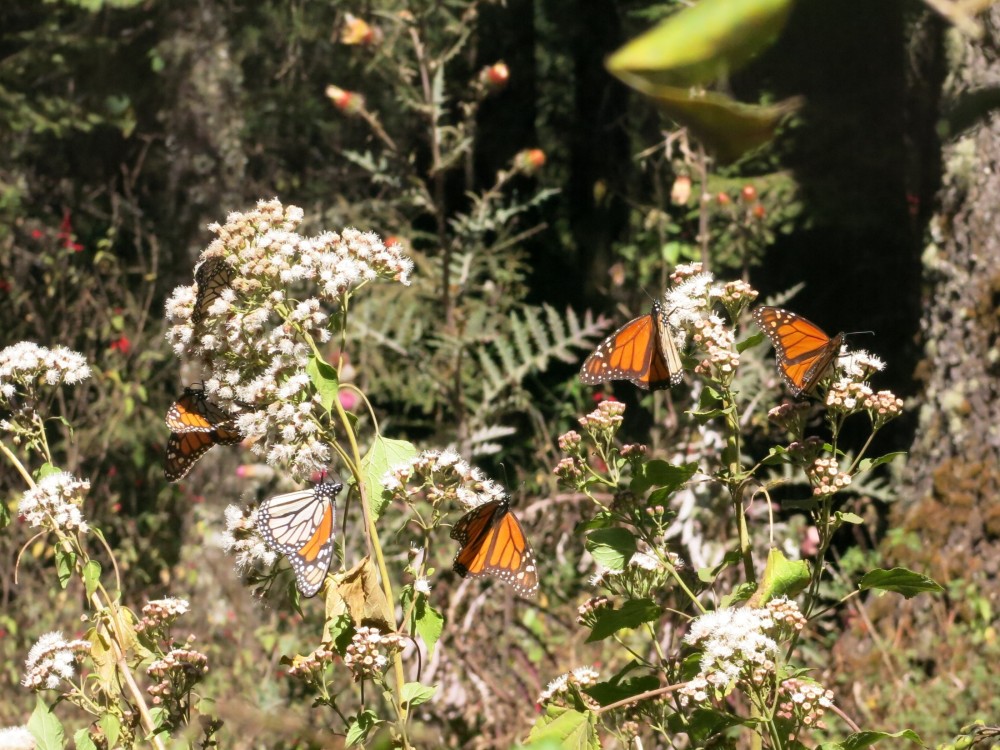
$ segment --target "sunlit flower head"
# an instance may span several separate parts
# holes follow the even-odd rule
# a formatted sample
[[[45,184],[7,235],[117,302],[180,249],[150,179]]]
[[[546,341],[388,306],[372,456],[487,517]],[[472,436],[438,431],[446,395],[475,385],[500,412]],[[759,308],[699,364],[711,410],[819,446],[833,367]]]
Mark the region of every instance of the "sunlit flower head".
[[[39,481],[34,488],[25,491],[18,507],[18,512],[31,527],[42,528],[52,531],[60,530],[66,533],[87,533],[89,527],[81,512],[82,499],[90,487],[90,482],[83,480],[79,480],[67,472],[60,472],[48,475]]]
[[[472,466],[451,449],[443,451],[428,450],[407,461],[402,462],[390,468],[382,478],[382,484],[398,501],[411,502],[416,496],[422,496],[436,506],[444,502],[455,502],[470,509],[492,501],[503,501],[506,497],[506,492],[500,484],[489,479],[480,469]]]
[[[21,684],[31,690],[56,689],[62,680],[72,680],[75,675],[75,663],[78,655],[90,651],[92,645],[87,640],[66,640],[61,632],[50,632],[40,637],[30,651],[25,663],[25,672]]]
[[[14,411],[29,408],[40,396],[39,388],[65,384],[75,384],[91,376],[91,371],[84,356],[60,345],[50,349],[25,340],[0,350],[0,407]]]

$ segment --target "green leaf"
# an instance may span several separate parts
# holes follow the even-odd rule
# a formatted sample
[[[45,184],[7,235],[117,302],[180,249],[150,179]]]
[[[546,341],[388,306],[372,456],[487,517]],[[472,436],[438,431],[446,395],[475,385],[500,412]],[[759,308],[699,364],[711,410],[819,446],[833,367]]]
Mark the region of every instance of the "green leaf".
[[[339,394],[339,380],[335,368],[313,356],[307,362],[306,371],[312,383],[321,397],[323,407],[327,412],[331,411],[333,405]]]
[[[537,720],[529,735],[530,747],[537,747],[536,743],[555,740],[561,750],[600,750],[600,744],[596,727],[596,715],[590,711],[582,712],[574,709],[548,705],[542,717]]]
[[[66,588],[72,576],[77,557],[75,552],[64,549],[61,544],[57,543],[55,547],[55,556],[57,568],[57,575],[61,588]]]
[[[644,466],[641,473],[633,477],[630,487],[630,491],[637,495],[641,495],[653,486],[662,487],[669,493],[674,491],[683,486],[699,470],[696,462],[680,465],[673,465],[665,461],[653,459],[647,462]]]
[[[0,500],[0,531],[8,526],[9,526],[12,519],[11,513],[6,501]]]
[[[377,434],[369,450],[362,459],[361,466],[363,478],[371,507],[372,518],[377,521],[389,502],[389,497],[382,484],[382,478],[390,468],[414,457],[418,452],[409,441],[389,439]]]
[[[660,686],[660,680],[654,675],[646,675],[630,680],[617,683],[610,682],[602,682],[585,689],[584,692],[596,700],[603,706],[613,703],[656,689]]]
[[[95,560],[90,560],[85,565],[83,569],[83,579],[85,584],[86,592],[88,598],[93,595],[98,586],[100,577],[102,571],[100,563]]]
[[[410,682],[403,685],[401,692],[401,696],[404,709],[408,710],[413,707],[421,704],[431,699],[437,690],[437,686],[426,686],[418,682]]]
[[[103,713],[97,723],[102,730],[108,742],[108,747],[116,747],[121,733],[121,725],[119,720],[115,715],[108,713]]]
[[[872,570],[864,576],[859,583],[859,590],[880,589],[901,594],[907,599],[924,592],[944,592],[943,588],[931,578],[901,567],[897,567],[890,570],[880,569]]]
[[[728,567],[732,565],[738,565],[742,558],[739,549],[735,549],[726,552],[721,561],[715,566],[711,568],[701,568],[697,570],[697,574],[700,581],[704,583],[712,583],[719,574]]]
[[[355,716],[350,718],[345,740],[345,747],[347,747],[364,742],[370,732],[379,722],[374,711],[370,710],[365,710],[360,712]]]
[[[808,585],[810,578],[809,564],[805,560],[792,561],[788,560],[779,548],[770,548],[765,570],[756,592],[749,601],[749,606],[756,608],[762,607],[771,599],[781,596],[793,596],[804,589]]]
[[[50,475],[58,473],[62,470],[50,463],[44,463],[35,473],[36,480],[40,480]]]
[[[774,41],[785,25],[793,0],[703,0],[670,16],[651,30],[627,43],[610,56],[606,63],[609,71],[630,85],[641,90],[652,84],[676,86],[685,88],[710,82],[738,68]]]
[[[97,750],[97,746],[93,741],[90,736],[88,728],[83,728],[76,731],[73,736],[75,750]]]
[[[637,550],[636,538],[632,533],[625,529],[617,527],[615,528],[599,529],[592,532],[586,539],[586,548],[591,554],[596,562],[605,568],[619,571],[624,570],[625,566]]]
[[[633,629],[645,623],[656,621],[662,613],[661,608],[653,601],[649,599],[635,599],[626,601],[620,609],[602,609],[598,611],[595,624],[586,642],[595,642],[606,638],[623,629]]]
[[[864,519],[854,513],[837,511],[835,514],[835,518],[841,523],[846,523],[856,525],[860,525],[864,523]]]
[[[878,466],[889,463],[899,457],[904,457],[908,454],[904,452],[893,452],[873,459],[863,459],[859,464],[858,473],[866,472]]]
[[[755,334],[736,344],[736,349],[738,353],[742,353],[748,349],[758,345],[764,340],[765,335],[762,331]]]
[[[433,653],[435,645],[440,638],[443,631],[444,616],[433,607],[422,594],[416,603],[414,611],[415,629],[427,647],[429,659]]]
[[[36,704],[27,724],[27,728],[36,742],[36,750],[62,750],[65,746],[65,737],[64,730],[59,720],[52,712],[40,695],[36,695]]]
[[[574,533],[578,535],[588,531],[607,528],[611,527],[614,522],[614,518],[612,514],[606,511],[601,511],[592,519],[579,522],[574,528]]]
[[[907,729],[896,733],[891,733],[879,731],[863,731],[851,735],[842,742],[833,742],[820,744],[815,750],[860,750],[871,746],[875,743],[885,739],[905,738],[924,747],[923,742],[917,734],[911,730]]]
[[[718,735],[728,728],[750,722],[743,722],[736,716],[723,711],[712,709],[697,708],[692,711],[683,730],[689,735],[694,747],[703,747],[708,739]]]

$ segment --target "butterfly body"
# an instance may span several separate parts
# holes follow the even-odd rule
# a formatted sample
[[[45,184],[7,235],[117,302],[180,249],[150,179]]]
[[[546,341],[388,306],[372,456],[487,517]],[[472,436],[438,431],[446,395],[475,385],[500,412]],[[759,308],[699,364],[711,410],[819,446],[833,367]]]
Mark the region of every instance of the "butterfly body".
[[[838,355],[844,340],[844,333],[839,333],[831,338],[813,323],[795,313],[777,307],[761,306],[754,310],[753,317],[756,323],[769,338],[775,349],[779,374],[795,396],[812,392],[828,370]]]
[[[323,481],[311,488],[275,496],[264,501],[257,511],[257,529],[270,547],[281,553],[289,561],[296,579],[296,586],[304,597],[313,597],[323,585],[333,554],[335,522],[335,500],[343,485],[338,482]]]
[[[195,271],[196,296],[192,318],[193,323],[200,324],[204,319],[212,303],[221,296],[224,290],[228,288],[235,275],[235,271],[231,265],[221,257],[216,256],[204,260]]]
[[[462,545],[453,563],[453,570],[463,577],[493,576],[511,585],[517,594],[528,597],[534,596],[538,588],[537,568],[533,551],[525,536],[520,523],[510,510],[509,502],[506,498],[502,500],[493,500],[470,510],[455,524],[450,536]]]
[[[167,442],[164,469],[165,478],[171,482],[176,482],[185,477],[200,457],[217,444],[230,445],[242,442],[243,436],[233,426],[233,417],[207,399],[202,389],[186,388],[182,396],[175,401],[167,411],[165,422],[172,432]]]
[[[641,389],[654,391],[668,388],[680,382],[683,368],[679,353],[661,304],[654,301],[650,313],[636,318],[627,323],[605,339],[584,362],[580,372],[581,381],[588,386],[611,380],[628,380]]]

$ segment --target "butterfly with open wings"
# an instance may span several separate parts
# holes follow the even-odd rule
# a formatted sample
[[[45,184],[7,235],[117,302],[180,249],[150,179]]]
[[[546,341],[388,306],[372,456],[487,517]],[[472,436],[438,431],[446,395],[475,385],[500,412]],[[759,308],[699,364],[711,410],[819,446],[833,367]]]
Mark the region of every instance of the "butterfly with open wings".
[[[581,381],[588,386],[611,380],[628,380],[640,388],[653,391],[667,388],[680,383],[684,367],[661,303],[654,301],[650,313],[633,319],[605,339],[584,362],[580,373]]]
[[[535,596],[538,589],[538,579],[534,553],[526,538],[520,523],[511,511],[508,498],[489,501],[470,510],[453,527],[450,536],[461,544],[453,564],[453,570],[463,577],[493,576],[512,586],[517,594],[527,597]]]
[[[312,597],[320,590],[326,577],[333,554],[335,523],[335,499],[343,486],[340,482],[322,481],[313,487],[272,497],[262,503],[257,512],[256,526],[266,543],[289,561],[296,579],[296,585],[303,597]]]
[[[816,325],[798,314],[776,307],[762,306],[754,309],[753,316],[756,323],[769,338],[775,349],[777,366],[780,375],[796,397],[811,393],[823,378],[838,355],[844,340],[844,333],[839,333],[831,338]]]

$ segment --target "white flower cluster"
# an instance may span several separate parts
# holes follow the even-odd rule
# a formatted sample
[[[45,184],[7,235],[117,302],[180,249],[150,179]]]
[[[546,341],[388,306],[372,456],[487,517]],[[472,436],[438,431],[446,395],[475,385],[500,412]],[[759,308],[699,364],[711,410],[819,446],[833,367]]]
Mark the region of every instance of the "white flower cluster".
[[[26,726],[10,727],[0,728],[0,750],[35,750],[37,743]]]
[[[230,504],[224,511],[226,530],[222,535],[222,545],[225,552],[235,556],[235,570],[242,575],[259,564],[265,568],[270,568],[278,559],[278,554],[269,548],[259,534],[256,527],[256,509],[248,513],[238,505]]]
[[[359,626],[346,650],[344,657],[344,662],[355,675],[355,679],[359,681],[367,677],[378,677],[388,665],[390,654],[402,648],[402,637],[395,633],[381,633],[377,627]]]
[[[177,618],[189,611],[190,605],[186,600],[172,597],[149,601],[142,609],[142,617],[135,627],[136,631],[142,633],[156,631],[169,627]]]
[[[760,685],[766,677],[774,672],[775,662],[780,653],[776,641],[767,633],[777,627],[771,610],[745,607],[732,607],[707,613],[694,620],[684,640],[687,645],[697,645],[701,650],[700,673],[680,691],[683,700],[705,701],[710,687],[723,691],[740,681]]]
[[[91,371],[83,355],[61,346],[50,349],[31,342],[23,341],[0,350],[0,406],[10,409],[16,409],[20,406],[18,396],[34,402],[38,385],[53,386],[62,383],[75,384],[91,376]]]
[[[327,466],[331,450],[317,438],[322,399],[314,393],[306,369],[317,345],[331,339],[327,307],[341,307],[351,291],[379,278],[408,284],[413,262],[399,252],[398,246],[386,247],[376,234],[350,229],[307,237],[296,233],[304,215],[300,208],[262,200],[253,211],[231,214],[224,225],[209,226],[217,236],[202,254],[195,285],[178,287],[167,302],[168,338],[178,356],[203,358],[208,370],[204,383],[205,392],[224,408],[239,413],[236,425],[241,434],[252,441],[252,449],[270,464],[287,464],[295,476],[304,477]]]
[[[73,475],[67,472],[58,472],[45,477],[38,482],[35,487],[24,492],[18,508],[18,513],[25,518],[30,527],[64,531],[86,533],[89,527],[80,510],[84,493],[90,489],[89,481],[76,479]]]
[[[29,652],[25,665],[25,673],[21,684],[29,689],[36,690],[44,688],[51,689],[57,688],[61,680],[72,680],[75,673],[75,660],[78,652],[90,652],[91,642],[84,640],[66,640],[61,632],[54,631],[41,636]]]
[[[548,703],[569,692],[571,688],[580,688],[589,687],[596,684],[599,679],[599,673],[592,668],[587,666],[577,668],[556,678],[549,682],[546,688],[539,696],[536,702],[540,704]]]
[[[431,450],[425,451],[412,459],[392,467],[382,478],[382,485],[399,500],[405,502],[421,492],[435,506],[446,500],[455,500],[470,509],[494,500],[501,501],[507,496],[501,485],[487,478],[482,470],[472,466],[451,449],[441,451]]]

